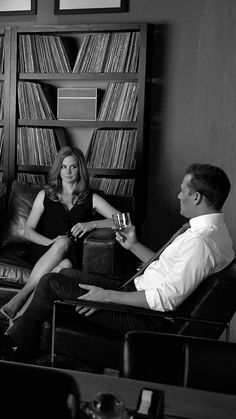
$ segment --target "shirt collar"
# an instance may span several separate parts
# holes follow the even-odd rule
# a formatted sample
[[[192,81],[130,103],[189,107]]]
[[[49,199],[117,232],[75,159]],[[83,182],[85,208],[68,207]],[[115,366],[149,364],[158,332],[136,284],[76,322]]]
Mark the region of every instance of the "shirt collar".
[[[202,227],[206,226],[215,225],[219,225],[224,223],[224,214],[222,213],[210,213],[212,214],[207,214],[195,217],[189,220],[190,226],[190,227],[192,230],[196,230]]]

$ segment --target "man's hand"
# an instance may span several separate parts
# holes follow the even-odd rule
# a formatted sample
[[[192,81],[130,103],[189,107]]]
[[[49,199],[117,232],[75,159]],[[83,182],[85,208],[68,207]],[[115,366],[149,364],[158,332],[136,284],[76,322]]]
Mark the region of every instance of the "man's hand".
[[[128,229],[121,232],[117,231],[116,234],[116,239],[121,245],[123,247],[129,250],[131,250],[134,245],[138,242],[135,229],[135,226],[131,225]]]
[[[99,308],[93,308],[85,306],[76,306],[75,310],[78,314],[83,315],[86,317],[87,317],[93,314],[94,312],[99,311]]]
[[[79,299],[95,301],[100,301],[104,302],[105,300],[106,291],[102,288],[93,285],[79,284],[80,288],[82,288],[88,290],[88,292],[82,296],[78,297],[78,301]],[[91,315],[95,312],[99,310],[99,308],[94,308],[83,306],[79,306],[78,304],[75,309],[78,314],[83,314],[87,317]]]

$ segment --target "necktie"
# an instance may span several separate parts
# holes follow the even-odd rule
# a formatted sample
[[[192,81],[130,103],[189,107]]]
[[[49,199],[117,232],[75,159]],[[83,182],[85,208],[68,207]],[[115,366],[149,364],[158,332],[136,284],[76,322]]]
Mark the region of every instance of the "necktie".
[[[139,270],[127,281],[118,289],[120,290],[124,288],[124,287],[136,278],[141,275],[142,275],[146,268],[155,260],[159,258],[161,254],[175,239],[178,236],[187,230],[190,226],[189,222],[186,222],[181,228],[175,232],[165,244],[146,262],[142,264]]]

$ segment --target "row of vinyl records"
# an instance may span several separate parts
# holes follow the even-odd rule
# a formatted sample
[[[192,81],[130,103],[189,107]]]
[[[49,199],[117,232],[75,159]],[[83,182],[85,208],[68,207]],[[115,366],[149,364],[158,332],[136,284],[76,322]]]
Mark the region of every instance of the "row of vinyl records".
[[[89,168],[131,169],[135,169],[136,141],[138,132],[134,129],[129,130],[98,130],[94,131],[87,153],[87,163]],[[49,128],[24,127],[17,128],[17,160],[18,164],[46,165],[51,165],[54,161],[57,150],[57,139],[53,129]],[[3,146],[3,129],[0,127],[0,156]]]
[[[104,121],[136,121],[138,112],[138,86],[137,82],[109,82],[103,96],[101,105],[98,113],[97,120]],[[21,119],[55,119],[54,114],[49,104],[41,85],[40,84],[26,81],[20,81],[18,84],[18,99],[19,115]]]
[[[17,132],[17,163],[21,165],[42,165],[51,166],[55,159],[58,149],[58,144],[56,136],[53,129],[47,128],[40,128],[26,127],[18,127]]]
[[[135,169],[136,157],[137,129],[123,130],[118,130],[98,130],[94,131],[86,156],[87,164],[89,168],[99,168],[122,169]]]
[[[90,188],[102,191],[106,194],[117,195],[133,195],[134,187],[134,179],[129,179],[109,178],[91,177],[90,182]],[[17,172],[17,179],[24,182],[43,185],[47,184],[47,175],[41,174],[34,174],[23,172]],[[0,175],[1,177],[1,172]]]
[[[139,32],[100,32],[98,33],[86,33],[81,35],[79,48],[75,63],[71,66],[69,58],[63,41],[67,38],[56,35],[36,34],[19,34],[19,72],[48,73],[90,73],[113,72],[137,72],[139,57],[139,49],[140,39]]]
[[[55,119],[54,115],[40,84],[31,82],[26,82],[18,81],[18,97],[19,115],[21,119]]]
[[[51,166],[54,160],[58,150],[57,139],[52,129],[43,128],[20,127],[18,129],[17,158],[18,164],[47,165]],[[133,195],[134,185],[134,179],[105,178],[103,177],[91,176],[90,181],[90,188],[101,190],[108,194],[127,195]],[[17,175],[17,179],[28,183],[45,184],[47,183],[47,174],[37,174],[33,173],[19,172]],[[0,163],[3,164],[3,143],[4,139],[2,126],[0,128]],[[0,174],[0,181],[2,177],[2,171]]]
[[[136,140],[137,134],[136,130],[96,130],[93,134],[86,157],[88,168],[126,169],[135,169]],[[26,127],[25,126],[17,128],[17,163],[21,165],[42,165],[49,166],[53,163],[59,147],[57,137],[53,129],[49,128],[42,128]]]
[[[135,180],[133,179],[127,179],[110,178],[92,177],[90,180],[90,186],[91,188],[104,191],[106,194],[119,195],[133,195],[134,190],[134,186]]]

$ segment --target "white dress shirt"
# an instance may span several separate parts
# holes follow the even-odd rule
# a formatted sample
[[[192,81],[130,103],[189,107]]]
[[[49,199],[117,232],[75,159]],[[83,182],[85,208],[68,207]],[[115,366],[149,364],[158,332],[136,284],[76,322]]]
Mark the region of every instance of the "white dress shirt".
[[[231,239],[222,213],[214,213],[195,217],[190,220],[190,228],[180,235],[164,250],[159,259],[151,263],[146,269],[143,274],[135,279],[135,286],[138,291],[145,290],[145,294],[148,305],[151,309],[160,311],[173,310],[189,296],[204,278],[223,269],[233,260],[234,256],[233,244]]]

